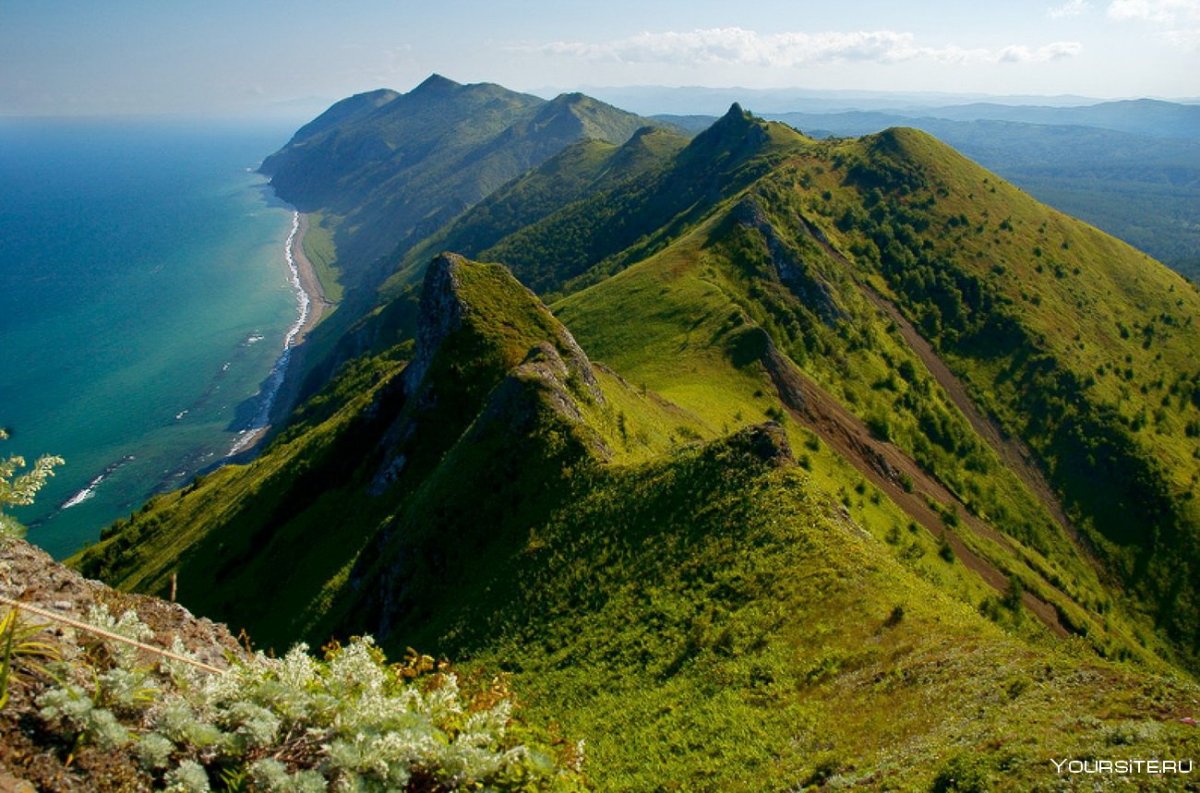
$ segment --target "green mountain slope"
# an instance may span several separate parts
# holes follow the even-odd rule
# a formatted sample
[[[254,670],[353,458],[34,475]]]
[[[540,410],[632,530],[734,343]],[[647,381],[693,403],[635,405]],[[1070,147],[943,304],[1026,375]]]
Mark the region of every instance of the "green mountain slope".
[[[1099,557],[1100,578],[1115,576],[1187,655],[1195,652],[1196,628],[1189,615],[1190,575],[1168,549],[1193,550],[1199,522],[1193,497],[1198,482],[1195,383],[1187,350],[1195,348],[1196,289],[1130,247],[1045,207],[921,133],[899,130],[859,141],[817,142],[776,132],[783,144],[746,166],[746,173],[769,163],[750,189],[756,200],[743,207],[758,228],[760,252],[731,249],[723,231],[716,234],[733,264],[775,272],[764,284],[756,275],[719,288],[742,297],[739,305],[767,329],[778,347],[825,384],[839,401],[867,425],[887,417],[898,429],[876,428],[955,495],[967,511],[983,512],[1004,532],[1083,571],[1088,557]],[[598,195],[589,211],[573,211],[571,226],[553,216],[484,252],[499,259],[508,250],[525,278],[520,250],[538,251],[561,272],[592,271],[565,286],[583,285],[651,252],[730,199],[710,192],[707,202],[692,204],[685,219],[616,255],[574,244],[577,239],[620,240],[622,228],[647,216],[645,205]],[[587,343],[631,380],[643,375],[616,362],[633,359],[670,379],[650,383],[672,398],[683,385],[676,354],[668,345],[649,353],[647,320],[662,310],[623,294],[611,309],[598,309],[597,326],[618,338],[620,360],[589,338]],[[931,411],[925,396],[897,385],[913,379],[915,359],[902,366],[896,352],[868,353],[895,321],[868,328],[869,312],[861,311],[848,323],[847,306],[894,311],[894,298],[918,326],[909,330],[953,383],[940,384],[960,397],[941,396],[943,408]],[[714,244],[692,242],[671,258],[671,267],[702,267]],[[683,178],[675,166],[644,185],[636,195],[660,195]],[[588,326],[569,307],[597,303],[586,291],[563,306],[568,323],[588,339]],[[1106,586],[1089,584],[1092,610],[1107,608]],[[700,323],[692,294],[678,311],[690,323]],[[1024,445],[999,442],[1006,437],[1024,439],[1041,464],[1020,463],[1031,453]],[[638,326],[615,319],[638,315]],[[676,342],[695,344],[692,332]]]
[[[126,588],[162,593],[175,575],[182,602],[273,644],[370,631],[392,650],[411,646],[465,660],[481,673],[505,670],[530,709],[592,746],[590,773],[601,790],[764,790],[833,783],[904,789],[1028,789],[1059,784],[1050,758],[1190,754],[1197,739],[1184,718],[1200,693],[1181,670],[1196,670],[1197,484],[1200,480],[1200,371],[1193,374],[1200,295],[1188,282],[1132,248],[1039,203],[921,132],[899,129],[856,140],[818,141],[735,108],[684,148],[650,155],[629,179],[607,184],[602,175],[622,150],[591,143],[567,149],[443,231],[442,240],[499,238],[477,256],[511,263],[517,279],[561,296],[547,307],[504,268],[447,254],[398,272],[393,299],[377,307],[343,348],[387,351],[352,359],[260,457],[155,500],[73,563]]]
[[[727,115],[695,138],[652,178],[605,190],[572,204],[508,236],[479,254],[480,258],[504,262],[524,282],[541,292],[565,288],[601,260],[612,259],[592,280],[648,255],[701,219],[718,202],[768,172],[800,138],[799,134],[781,125],[769,126],[734,105]]]
[[[263,455],[246,466],[226,466],[185,489],[158,498],[76,559],[80,568],[124,588],[165,592],[175,575],[181,599],[203,613],[221,616],[266,643],[282,643],[301,635],[320,641],[342,623],[329,614],[331,597],[342,592],[353,563],[369,542],[382,541],[398,523],[445,524],[446,517],[424,521],[430,509],[467,508],[475,521],[485,518],[485,505],[458,500],[458,489],[467,480],[481,487],[497,472],[521,481],[496,482],[536,512],[546,501],[537,495],[557,477],[558,456],[537,471],[517,464],[538,454],[512,451],[530,444],[548,444],[566,458],[636,458],[664,450],[679,438],[696,435],[697,421],[679,409],[638,391],[611,373],[594,369],[562,325],[500,266],[470,264],[457,257],[442,256],[428,269],[422,294],[417,342],[350,365],[324,392],[308,402]],[[431,506],[428,494],[448,487],[456,492]],[[367,556],[385,563],[393,558],[375,551]],[[400,358],[411,357],[401,374]]]
[[[442,648],[472,657],[482,668],[505,668],[537,717],[558,719],[565,735],[586,737],[590,773],[600,790],[748,791],[798,789],[825,783],[874,789],[1028,789],[1057,782],[1049,761],[1059,751],[1072,756],[1105,756],[1117,735],[1133,735],[1129,752],[1187,753],[1196,733],[1132,703],[1149,680],[1176,721],[1195,691],[1193,684],[1086,659],[1069,646],[1030,645],[1007,634],[900,563],[817,490],[810,475],[791,463],[782,435],[768,424],[642,467],[608,472],[550,519],[480,587],[482,596],[441,612]],[[414,636],[431,635],[414,619]]]
[[[285,147],[266,159],[261,167],[279,196],[311,215],[310,237],[321,245],[322,280],[338,283],[340,306],[309,335],[289,376],[296,384],[288,389],[307,396],[316,392],[347,359],[366,351],[379,352],[386,348],[373,342],[380,336],[392,337],[368,316],[382,305],[376,289],[393,273],[405,253],[494,191],[571,145],[591,140],[618,145],[652,122],[579,94],[566,94],[549,101],[489,84],[462,85],[434,74],[406,95],[382,90],[342,100],[298,132]],[[638,166],[636,153],[613,163],[632,172]],[[651,152],[658,147],[659,135],[646,138]],[[426,246],[421,266],[439,249]],[[409,281],[420,282],[420,271]]]
[[[435,253],[444,250],[452,250],[467,256],[475,256],[505,238],[598,192],[612,190],[663,165],[688,143],[685,137],[664,128],[642,127],[620,147],[598,139],[590,139],[569,147],[543,164],[496,191],[443,230],[413,248],[383,290],[385,296],[394,293],[397,288],[414,280]]]
[[[829,114],[789,113],[772,116],[816,136],[873,134],[898,124],[921,129],[1060,210],[1087,221],[1128,242],[1195,281],[1200,277],[1200,232],[1191,221],[1200,211],[1200,140],[1163,138],[1093,127],[1024,123],[1013,121],[910,118],[894,113],[857,112]]]
[[[1179,722],[1200,691],[1145,655],[1139,668],[1103,663],[1083,641],[1062,642],[1010,592],[1002,598],[965,563],[868,486],[846,506],[829,486],[831,476],[852,481],[845,462],[789,419],[761,425],[749,406],[775,406],[759,328],[745,318],[707,347],[676,358],[683,372],[707,362],[706,376],[677,390],[697,411],[685,410],[593,363],[552,314],[500,268],[445,256],[432,264],[424,282],[417,347],[401,373],[384,361],[364,362],[309,407],[291,431],[248,467],[225,469],[184,492],[164,496],[76,562],[87,574],[129,575],[121,584],[155,589],[177,571],[180,597],[193,608],[247,625],[263,641],[371,630],[393,649],[410,644],[465,660],[479,671],[505,670],[532,715],[557,721],[564,736],[586,740],[589,776],[600,790],[776,790],[838,778],[875,787],[925,787],[954,778],[1018,789],[1054,780],[1050,757],[1098,754],[1117,740],[1126,750],[1185,756],[1197,746],[1195,729]],[[591,290],[632,288],[642,274],[669,278],[674,295],[705,286],[685,271],[657,269],[661,256]],[[175,554],[176,561],[139,580],[136,573]],[[1153,702],[1130,697],[1148,685]],[[728,299],[710,286],[707,301]]]
[[[1188,559],[1194,559],[1200,516],[1193,496],[1200,478],[1200,446],[1190,428],[1200,427],[1192,353],[1200,339],[1193,318],[1200,314],[1200,296],[1193,285],[1123,243],[1046,208],[919,132],[896,130],[863,140],[859,153],[842,159],[842,185],[851,206],[843,209],[833,197],[823,224],[856,260],[879,273],[909,315],[967,383],[972,396],[1010,434],[1024,439],[1039,457],[1073,520],[1108,566],[1151,604],[1156,619],[1190,654],[1197,650]],[[865,214],[851,207],[871,207]]]

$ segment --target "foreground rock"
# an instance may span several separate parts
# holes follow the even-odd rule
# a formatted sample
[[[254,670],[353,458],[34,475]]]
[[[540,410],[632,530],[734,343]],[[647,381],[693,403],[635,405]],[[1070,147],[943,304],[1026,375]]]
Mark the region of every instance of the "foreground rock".
[[[76,791],[149,789],[152,783],[129,753],[102,751],[93,746],[72,747],[60,736],[46,731],[37,715],[36,699],[51,683],[42,652],[65,661],[100,651],[95,636],[52,618],[18,607],[16,642],[43,643],[38,654],[16,652],[8,685],[9,700],[0,713],[0,791]],[[101,606],[114,616],[132,610],[154,633],[145,643],[168,651],[177,639],[198,661],[219,668],[245,653],[225,626],[194,616],[181,605],[146,596],[120,593],[96,581],[90,580],[55,562],[48,554],[22,540],[0,540],[0,617],[9,614],[11,600],[71,621],[86,621],[90,611]]]

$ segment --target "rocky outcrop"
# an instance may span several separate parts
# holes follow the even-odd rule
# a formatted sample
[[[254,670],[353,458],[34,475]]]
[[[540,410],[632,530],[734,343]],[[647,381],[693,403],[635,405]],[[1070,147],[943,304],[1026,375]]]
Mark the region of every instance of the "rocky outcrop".
[[[773,421],[744,428],[730,436],[726,442],[733,449],[747,453],[764,462],[776,467],[786,467],[795,464],[795,459],[785,430],[779,423]]]
[[[443,253],[435,258],[428,267],[424,280],[420,303],[415,354],[402,375],[405,393],[410,396],[415,394],[442,342],[463,324],[464,305],[459,293],[460,282],[455,270],[466,261],[462,257],[452,253]]]
[[[583,421],[574,400],[603,404],[604,396],[589,358],[568,330],[548,311],[537,296],[500,266],[475,263],[453,253],[441,253],[429,264],[422,286],[417,319],[415,352],[401,376],[405,407],[379,440],[383,458],[368,489],[374,495],[382,494],[403,475],[413,457],[408,447],[441,404],[459,405],[452,422],[462,421],[464,429],[476,411],[493,402],[487,393],[514,379],[539,383],[555,411],[575,421]],[[438,419],[445,442],[454,440],[456,431],[446,424],[447,415]],[[497,364],[479,364],[494,357]],[[474,396],[459,404],[468,391]]]
[[[197,661],[221,669],[244,652],[225,626],[196,616],[180,605],[151,597],[121,593],[55,562],[49,555],[23,540],[0,539],[0,614],[3,618],[13,608],[8,601],[17,601],[17,624],[26,641],[42,643],[50,657],[69,664],[96,651],[97,637],[60,619],[87,623],[91,611],[100,606],[115,616],[131,610],[154,632],[144,643],[167,651],[178,641]],[[53,682],[42,657],[16,655],[7,685],[9,701],[0,712],[0,791],[77,791],[149,789],[151,780],[144,775],[131,751],[104,752],[94,746],[73,747],[59,736],[43,728],[35,700]]]
[[[766,246],[769,260],[776,272],[778,279],[827,325],[831,326],[844,317],[844,312],[837,304],[829,287],[814,273],[812,268],[794,248],[783,240],[762,208],[752,198],[745,198],[735,207],[733,216],[736,222],[761,234]],[[811,226],[802,220],[797,225],[811,234]]]

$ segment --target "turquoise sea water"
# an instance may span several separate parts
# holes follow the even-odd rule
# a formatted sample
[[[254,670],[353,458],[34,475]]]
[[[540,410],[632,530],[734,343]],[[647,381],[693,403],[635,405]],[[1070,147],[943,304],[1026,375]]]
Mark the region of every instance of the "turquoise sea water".
[[[179,486],[198,470],[219,461],[234,444],[237,430],[257,412],[256,395],[280,353],[283,339],[298,311],[283,252],[292,216],[253,170],[263,157],[287,141],[291,126],[283,124],[0,121],[0,425],[10,429],[11,440],[0,443],[0,456],[54,453],[68,460],[31,506],[13,511],[31,530],[28,538],[60,557],[97,538],[101,527],[139,507],[154,491]]]

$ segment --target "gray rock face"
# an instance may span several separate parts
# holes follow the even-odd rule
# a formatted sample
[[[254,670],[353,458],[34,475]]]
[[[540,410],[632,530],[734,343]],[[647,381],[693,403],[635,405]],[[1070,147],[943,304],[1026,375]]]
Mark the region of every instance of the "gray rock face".
[[[404,398],[425,409],[435,404],[440,396],[427,384],[423,385],[428,372],[448,339],[467,323],[479,321],[478,308],[470,305],[464,297],[464,269],[475,266],[458,254],[442,253],[431,262],[425,275],[419,305],[414,356],[400,376]],[[509,372],[506,381],[536,382],[541,385],[546,398],[556,411],[576,422],[583,422],[574,400],[603,403],[604,397],[590,360],[571,334],[562,324],[547,316],[543,325],[547,333],[546,339],[532,347],[523,362]],[[385,455],[367,490],[373,495],[381,495],[399,478],[409,461],[401,447],[416,430],[419,419],[411,414],[393,424],[379,439]],[[532,303],[541,305],[536,295],[514,279],[505,287],[523,291]],[[502,383],[496,387],[501,390],[507,386]]]
[[[770,261],[782,283],[790,289],[803,303],[814,311],[826,325],[832,326],[845,315],[835,301],[829,287],[818,277],[813,274],[812,269],[795,250],[782,239],[759,205],[750,198],[741,201],[734,210],[736,222],[744,226],[758,231],[764,239]],[[809,226],[801,220],[799,225],[811,233]]]
[[[176,636],[203,662],[219,666],[227,665],[227,654],[238,655],[243,652],[227,628],[206,618],[197,618],[181,605],[149,596],[118,592],[98,581],[85,578],[77,572],[54,561],[47,553],[25,541],[0,539],[0,596],[77,619],[84,618],[93,605],[104,604],[115,614],[131,608],[156,633],[149,643],[169,650]],[[65,629],[56,624],[48,626],[51,632],[61,636]],[[0,612],[7,611],[8,605],[1,605]]]
[[[458,294],[460,283],[455,271],[464,261],[462,257],[451,253],[442,253],[430,264],[425,276],[420,302],[416,348],[413,360],[408,365],[402,375],[406,395],[410,397],[415,394],[442,342],[462,325],[465,308]]]
[[[603,404],[604,400],[603,394],[595,375],[593,367],[588,357],[565,326],[558,325],[558,335],[555,340],[557,349],[550,348],[567,372],[565,376],[574,375],[578,377],[591,399]],[[551,347],[547,344],[543,344],[530,351],[527,362],[535,356],[535,351]]]

